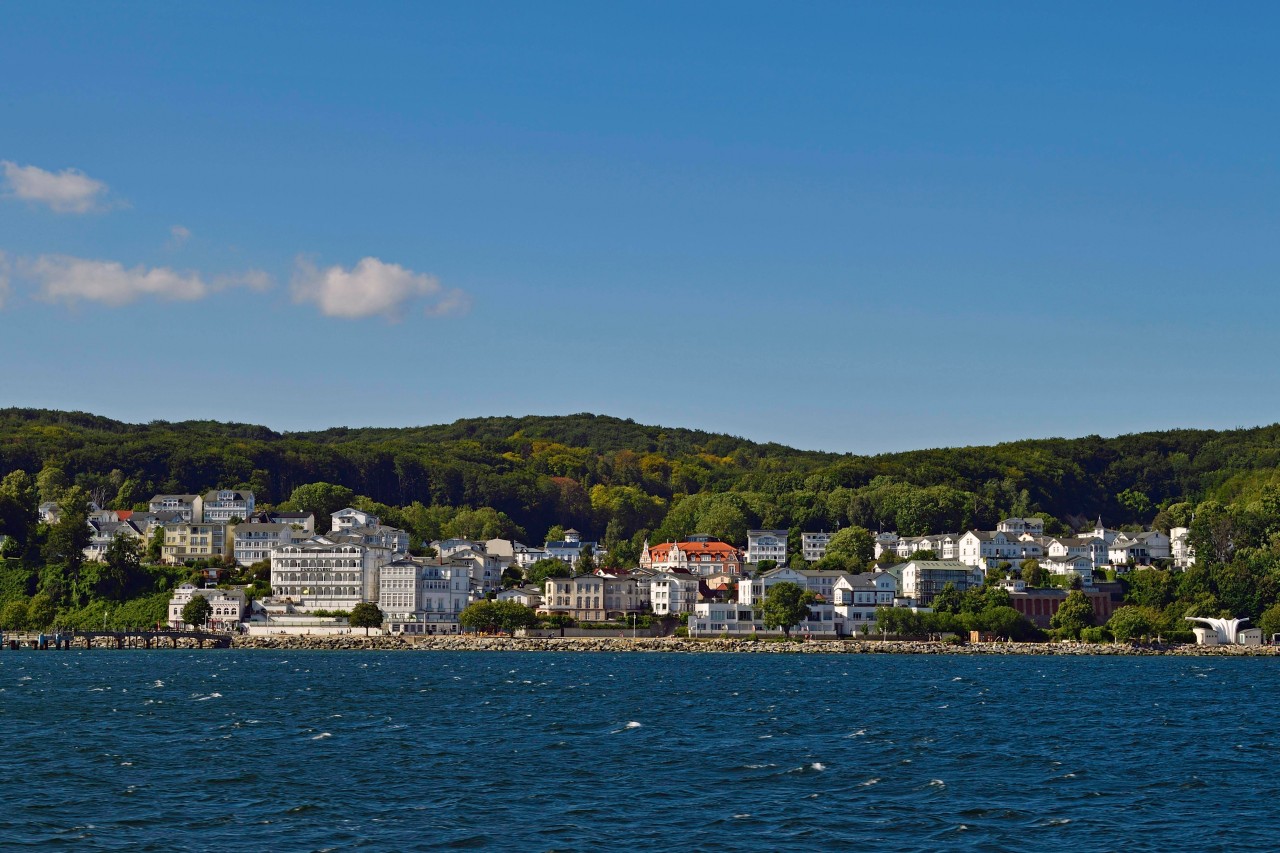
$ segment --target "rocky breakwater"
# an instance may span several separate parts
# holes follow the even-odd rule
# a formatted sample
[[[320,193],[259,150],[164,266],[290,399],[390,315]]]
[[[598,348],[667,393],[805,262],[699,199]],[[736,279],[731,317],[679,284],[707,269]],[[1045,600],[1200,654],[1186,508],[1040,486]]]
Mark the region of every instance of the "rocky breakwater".
[[[789,642],[736,639],[637,638],[524,638],[457,636],[418,637],[341,635],[317,636],[240,637],[234,640],[235,649],[326,650],[564,652],[749,653],[762,654],[920,654],[1093,656],[1135,655],[1271,657],[1280,656],[1280,647],[1210,646],[1112,643],[1100,644],[1074,643],[980,643],[959,645],[924,641],[872,641],[862,640]]]

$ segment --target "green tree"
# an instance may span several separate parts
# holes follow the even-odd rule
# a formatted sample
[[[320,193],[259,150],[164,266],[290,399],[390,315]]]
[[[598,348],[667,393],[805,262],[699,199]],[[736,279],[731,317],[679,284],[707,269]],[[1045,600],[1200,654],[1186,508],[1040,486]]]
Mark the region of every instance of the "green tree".
[[[757,561],[756,568],[756,573],[761,574],[778,567],[778,563],[776,560],[768,559]]]
[[[378,606],[372,602],[362,601],[353,607],[348,618],[349,625],[354,628],[365,628],[367,637],[371,628],[383,626],[384,615]]]
[[[1048,583],[1049,575],[1048,571],[1042,567],[1038,561],[1034,559],[1028,559],[1022,561],[1020,565],[1020,577],[1028,586],[1039,588],[1044,586]]]
[[[565,533],[565,528],[561,525],[557,524],[551,526],[548,530],[545,536],[545,541],[549,542],[556,541],[564,541]]]
[[[162,559],[164,540],[164,527],[158,526],[152,530],[148,540],[144,555],[147,562],[152,565],[159,564]]]
[[[1060,636],[1071,639],[1079,639],[1081,629],[1094,625],[1095,621],[1094,609],[1088,597],[1081,590],[1074,590],[1069,593],[1064,601],[1050,619],[1050,625],[1059,631]]]
[[[34,480],[23,470],[15,470],[6,475],[0,483],[0,532],[16,541],[19,554],[25,550],[38,519],[39,492]]]
[[[580,550],[578,559],[575,565],[575,569],[578,574],[589,574],[595,571],[595,562],[592,547],[591,545],[583,545]]]
[[[78,582],[81,568],[84,561],[84,549],[91,543],[92,531],[88,524],[89,500],[85,491],[76,485],[63,492],[58,504],[59,518],[50,528],[45,546],[45,558],[47,562],[60,562],[66,565],[68,575],[74,587]]]
[[[27,627],[39,630],[44,629],[52,625],[57,615],[57,607],[55,602],[47,593],[39,592],[29,600],[27,611]]]
[[[809,605],[815,600],[815,596],[797,583],[791,582],[781,582],[771,585],[766,593],[761,609],[764,624],[766,628],[781,628],[785,636],[789,637],[791,629],[808,617],[810,610]]]
[[[103,552],[102,561],[103,565],[98,572],[94,591],[98,596],[114,600],[123,600],[128,597],[140,587],[144,580],[141,566],[142,546],[140,540],[132,536],[117,535],[113,537]]]
[[[316,482],[299,486],[292,491],[288,503],[295,511],[315,513],[317,532],[328,532],[331,522],[330,515],[349,506],[355,501],[355,494],[353,490],[345,486],[324,482]]]
[[[196,629],[203,627],[212,613],[213,608],[205,595],[194,594],[181,610],[181,617],[184,623]]]
[[[526,576],[529,583],[545,588],[545,582],[549,577],[562,578],[571,576],[571,569],[562,561],[555,558],[544,558],[533,563],[527,571]]]
[[[65,471],[59,466],[52,462],[46,462],[36,477],[36,482],[41,502],[59,502],[68,485],[68,481]]]
[[[795,553],[790,556],[788,563],[788,567],[797,570],[805,570],[810,568],[808,561],[799,553]]]
[[[1263,612],[1258,622],[1258,626],[1263,632],[1264,640],[1268,641],[1275,635],[1280,633],[1280,603],[1277,603]]]
[[[502,618],[497,606],[497,602],[486,600],[480,600],[472,603],[462,610],[458,617],[460,626],[466,629],[481,633],[497,633],[502,627]]]
[[[947,582],[942,589],[933,599],[932,606],[935,612],[957,613],[961,612],[962,597],[960,593],[952,582]]]
[[[0,611],[0,628],[13,631],[21,630],[27,627],[28,619],[28,601],[24,598],[16,598],[8,601]]]
[[[538,623],[537,613],[532,609],[515,601],[498,601],[493,603],[496,619],[499,628],[510,636],[513,636],[516,630],[536,627]]]
[[[987,607],[980,615],[981,628],[993,633],[998,637],[1002,637],[1014,640],[1022,639],[1027,635],[1032,632],[1033,628],[1026,618],[1013,607],[1005,605]]]
[[[836,531],[830,538],[825,556],[838,556],[844,558],[851,569],[862,571],[874,558],[874,538],[868,530],[859,526],[849,526]]]
[[[1149,634],[1152,630],[1151,621],[1146,611],[1142,608],[1134,606],[1122,606],[1114,611],[1106,626],[1118,641],[1125,642]]]

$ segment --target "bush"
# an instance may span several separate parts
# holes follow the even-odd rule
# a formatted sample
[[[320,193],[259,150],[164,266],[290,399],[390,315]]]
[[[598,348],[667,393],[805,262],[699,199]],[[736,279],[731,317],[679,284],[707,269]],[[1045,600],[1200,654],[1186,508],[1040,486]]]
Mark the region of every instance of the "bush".
[[[687,638],[689,635],[689,629],[685,626],[681,626],[676,628],[674,632],[674,636],[680,638]]]
[[[1110,638],[1109,632],[1103,627],[1086,627],[1081,630],[1080,635],[1081,642],[1092,643],[1100,643],[1108,641]]]

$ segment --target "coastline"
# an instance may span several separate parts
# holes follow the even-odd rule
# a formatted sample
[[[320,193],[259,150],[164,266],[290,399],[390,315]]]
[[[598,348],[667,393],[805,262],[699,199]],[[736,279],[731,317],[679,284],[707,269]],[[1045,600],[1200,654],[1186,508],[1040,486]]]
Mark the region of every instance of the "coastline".
[[[529,638],[442,636],[416,638],[348,635],[328,636],[286,635],[275,637],[235,637],[232,649],[343,651],[350,650],[397,651],[538,652],[624,652],[720,654],[906,654],[1080,656],[1280,657],[1280,647],[1169,645],[1115,643],[1097,644],[1073,643],[981,643],[958,645],[928,641],[819,640],[800,643],[739,639],[638,638],[620,637],[580,638]]]

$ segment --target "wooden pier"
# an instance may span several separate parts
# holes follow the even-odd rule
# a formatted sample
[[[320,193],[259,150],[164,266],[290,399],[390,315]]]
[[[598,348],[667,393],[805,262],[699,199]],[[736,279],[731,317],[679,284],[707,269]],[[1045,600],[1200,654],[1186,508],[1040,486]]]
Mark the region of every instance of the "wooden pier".
[[[4,635],[2,647],[6,650],[15,650],[24,648],[37,650],[82,648],[91,650],[101,638],[109,639],[116,649],[126,649],[179,648],[180,641],[187,640],[195,641],[195,648],[230,648],[232,638],[229,634],[194,631],[76,631],[48,632],[40,634],[24,633],[20,635]]]

